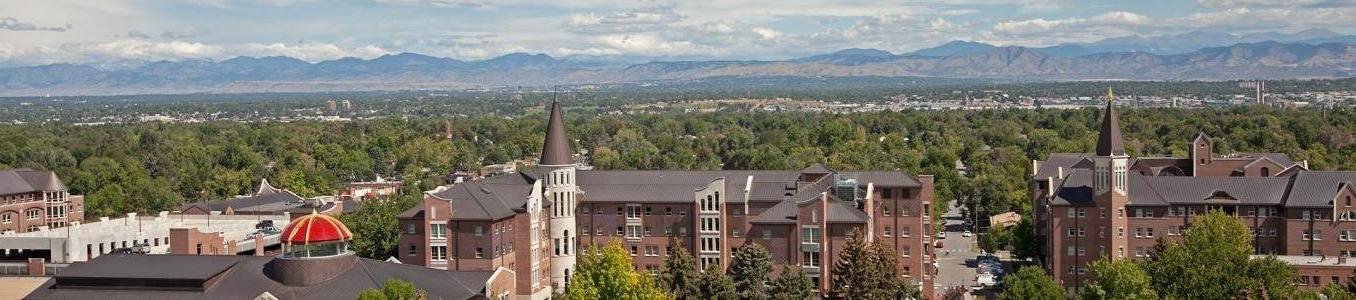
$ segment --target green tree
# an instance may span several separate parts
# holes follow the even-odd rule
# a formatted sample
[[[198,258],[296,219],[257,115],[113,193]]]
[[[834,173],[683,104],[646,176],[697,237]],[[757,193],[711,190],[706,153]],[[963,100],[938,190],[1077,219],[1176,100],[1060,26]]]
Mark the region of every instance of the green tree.
[[[1346,290],[1342,285],[1336,284],[1329,284],[1323,289],[1321,293],[1326,296],[1328,300],[1351,300],[1356,299],[1356,295]]]
[[[1030,215],[1026,215],[1012,230],[1012,242],[1013,248],[1012,255],[1016,258],[1024,260],[1033,258],[1039,255],[1040,242],[1035,236],[1035,229],[1030,219]]]
[[[811,298],[814,283],[809,279],[799,267],[789,265],[783,267],[780,277],[773,281],[770,291],[770,295],[772,299],[787,300],[802,300]]]
[[[1087,300],[1139,299],[1151,300],[1159,297],[1150,285],[1150,278],[1137,261],[1121,259],[1109,262],[1106,258],[1091,262],[1089,269],[1093,276],[1082,292],[1081,298]]]
[[[734,300],[738,299],[738,294],[733,280],[723,272],[718,264],[712,264],[701,274],[698,287],[703,299],[722,300]]]
[[[1003,280],[1005,285],[1005,289],[998,299],[1002,300],[1057,300],[1065,298],[1064,292],[1064,288],[1055,282],[1045,272],[1042,268],[1034,266],[1025,266],[1015,273],[1004,276]]]
[[[1291,297],[1294,289],[1291,279],[1294,274],[1293,268],[1273,258],[1249,259],[1253,249],[1249,229],[1241,220],[1217,210],[1213,210],[1203,215],[1192,218],[1191,227],[1183,232],[1181,243],[1169,241],[1158,247],[1162,249],[1145,266],[1155,290],[1164,298],[1190,299],[1229,299],[1249,297],[1284,298]]]
[[[368,201],[357,211],[344,214],[339,217],[353,234],[353,238],[350,242],[350,248],[361,257],[382,260],[398,255],[398,242],[400,226],[397,216],[403,212],[415,206],[420,199],[421,193],[405,193],[405,194],[391,198]]]
[[[832,294],[849,299],[870,299],[874,291],[872,286],[873,270],[871,263],[871,254],[865,242],[865,238],[859,229],[851,229],[848,234],[843,249],[839,251],[837,261],[833,267],[834,279],[832,289]]]
[[[663,272],[660,276],[660,286],[666,290],[674,294],[676,299],[687,300],[692,300],[701,299],[701,295],[698,286],[700,275],[696,269],[694,259],[688,251],[681,244],[678,239],[673,239],[671,243],[673,249],[669,251],[670,255],[665,260]]]
[[[649,276],[640,274],[636,271],[629,254],[619,241],[614,241],[603,248],[601,253],[595,254],[594,250],[580,252],[577,268],[566,291],[566,298],[573,300],[613,299],[630,300],[669,299],[673,297],[665,291],[661,290]]]
[[[870,276],[867,282],[867,286],[871,291],[871,299],[904,299],[908,298],[915,299],[921,298],[920,291],[913,280],[905,276],[900,268],[900,263],[898,254],[894,249],[892,244],[887,243],[883,240],[880,239],[868,246],[868,267]]]
[[[380,290],[372,288],[366,289],[361,292],[357,298],[360,300],[420,300],[427,299],[426,293],[422,290],[417,289],[411,282],[393,278],[387,280]]]
[[[758,244],[752,244],[740,248],[734,253],[729,271],[730,276],[736,285],[740,299],[749,300],[759,300],[768,299],[767,287],[768,277],[772,270],[771,261],[771,255],[765,248]]]

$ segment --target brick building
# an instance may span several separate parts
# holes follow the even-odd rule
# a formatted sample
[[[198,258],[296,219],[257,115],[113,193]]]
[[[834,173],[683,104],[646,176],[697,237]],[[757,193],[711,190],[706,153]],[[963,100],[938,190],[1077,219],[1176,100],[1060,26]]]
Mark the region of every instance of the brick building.
[[[41,227],[56,228],[83,220],[83,196],[68,194],[66,187],[53,171],[40,171],[27,169],[0,170],[0,232],[23,232],[38,231]]]
[[[712,265],[728,267],[733,251],[745,245],[760,244],[771,251],[776,271],[784,264],[799,265],[816,283],[816,290],[826,290],[832,283],[831,268],[850,228],[867,228],[869,239],[893,245],[900,256],[901,269],[928,295],[933,294],[930,239],[933,181],[931,176],[912,176],[899,171],[838,172],[817,164],[801,170],[767,171],[608,171],[580,170],[575,163],[558,104],[552,104],[541,160],[535,169],[523,168],[512,174],[465,181],[426,192],[422,204],[400,215],[399,259],[404,263],[451,270],[492,270],[503,266],[518,273],[517,298],[542,299],[567,285],[578,251],[617,240],[630,250],[637,268],[657,274],[677,241],[697,259],[699,269]]]
[[[1109,101],[1102,120],[1096,153],[1053,154],[1045,161],[1034,161],[1030,188],[1037,239],[1043,241],[1039,260],[1055,280],[1071,290],[1078,290],[1088,280],[1087,263],[1105,256],[1114,259],[1146,259],[1159,239],[1178,239],[1193,217],[1210,210],[1218,210],[1239,217],[1252,229],[1256,255],[1275,254],[1299,269],[1301,274],[1331,274],[1344,272],[1337,280],[1344,284],[1350,280],[1353,264],[1328,258],[1356,256],[1356,211],[1351,200],[1356,194],[1356,171],[1309,171],[1306,162],[1295,162],[1286,155],[1277,153],[1242,153],[1215,155],[1213,140],[1203,133],[1194,138],[1189,157],[1129,157],[1123,146],[1115,108]],[[1323,275],[1325,282],[1335,276]],[[1318,289],[1322,285],[1302,285]]]

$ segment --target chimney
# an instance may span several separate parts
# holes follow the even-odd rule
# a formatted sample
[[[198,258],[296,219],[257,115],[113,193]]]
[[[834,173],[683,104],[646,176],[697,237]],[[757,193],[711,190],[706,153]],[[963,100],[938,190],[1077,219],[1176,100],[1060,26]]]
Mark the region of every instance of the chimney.
[[[1062,166],[1057,168],[1057,174],[1056,178],[1063,179],[1064,177],[1064,169]]]
[[[1033,159],[1032,161],[1031,176],[1035,176],[1037,174],[1039,167],[1039,161]]]
[[[263,256],[264,254],[265,242],[263,233],[255,233],[254,236],[255,241],[254,246],[254,256]]]
[[[874,184],[869,182],[866,189],[865,212],[867,216],[866,225],[866,239],[868,243],[874,240],[874,234],[875,230],[874,223],[875,212],[874,207]]]
[[[1048,177],[1046,183],[1046,187],[1047,197],[1053,197],[1055,192],[1054,189],[1055,187],[1054,182],[1054,178],[1052,177]]]

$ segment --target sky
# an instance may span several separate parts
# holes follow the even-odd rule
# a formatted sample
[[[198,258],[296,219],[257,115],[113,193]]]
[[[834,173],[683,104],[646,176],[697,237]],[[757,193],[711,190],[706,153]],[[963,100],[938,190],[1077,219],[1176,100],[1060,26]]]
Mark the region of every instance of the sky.
[[[869,1],[847,0],[566,0],[544,1],[516,0],[96,0],[0,0],[0,65],[107,62],[121,60],[225,59],[237,56],[288,56],[314,62],[348,57],[369,58],[406,52],[468,60],[484,59],[514,52],[543,53],[554,56],[633,57],[667,59],[786,59],[852,48],[873,48],[899,53],[935,46],[953,40],[971,40],[999,45],[1044,46],[1132,35],[1152,36],[1202,30],[1240,34],[1263,31],[1291,32],[1314,28],[1356,34],[1356,0],[1178,0],[1084,1],[1062,0],[885,0]]]

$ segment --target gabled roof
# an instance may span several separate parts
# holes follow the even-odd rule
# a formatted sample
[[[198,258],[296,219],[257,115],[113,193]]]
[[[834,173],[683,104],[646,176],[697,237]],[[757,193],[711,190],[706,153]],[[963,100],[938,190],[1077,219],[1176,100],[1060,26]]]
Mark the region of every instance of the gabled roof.
[[[1037,171],[1033,178],[1036,180],[1044,180],[1051,177],[1057,177],[1059,168],[1063,167],[1065,174],[1067,175],[1080,165],[1085,165],[1090,168],[1091,164],[1090,158],[1091,154],[1087,153],[1057,153],[1050,154],[1046,161],[1040,163]]]
[[[280,190],[276,192],[262,194],[254,196],[239,197],[217,201],[191,203],[180,206],[179,211],[184,211],[195,207],[207,211],[226,211],[228,207],[237,212],[270,212],[275,213],[290,212],[294,214],[309,213],[313,210],[323,212],[332,209],[336,204],[332,202],[319,207],[314,207],[309,201],[287,190]]]
[[[1268,205],[1278,205],[1285,202],[1289,182],[1289,178],[1265,177],[1170,177],[1145,176],[1132,173],[1127,176],[1129,183],[1129,205],[1207,204],[1213,196],[1228,195],[1241,204]],[[1082,205],[1091,203],[1094,196],[1092,182],[1093,172],[1086,170],[1079,170],[1066,177],[1050,203],[1057,205]]]
[[[1344,182],[1356,182],[1356,171],[1301,171],[1292,177],[1294,182],[1287,199],[1287,207],[1331,207],[1330,203],[1336,196]]]
[[[46,191],[65,191],[66,187],[53,171],[41,171],[23,168],[24,169],[16,169],[0,170],[0,195],[6,195]]]

